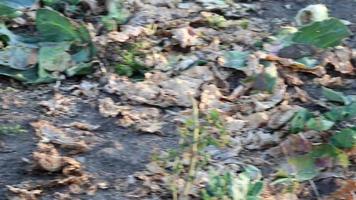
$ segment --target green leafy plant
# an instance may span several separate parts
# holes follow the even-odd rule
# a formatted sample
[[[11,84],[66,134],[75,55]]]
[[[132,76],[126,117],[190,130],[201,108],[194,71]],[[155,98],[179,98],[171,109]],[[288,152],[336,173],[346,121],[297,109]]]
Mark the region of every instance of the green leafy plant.
[[[8,30],[4,24],[0,24],[0,35],[6,36],[8,39],[6,48],[0,49],[0,75],[8,76],[26,83],[32,84],[54,82],[57,78],[51,73],[56,72],[62,72],[68,76],[81,75],[90,71],[91,66],[89,62],[95,54],[95,48],[91,40],[89,32],[84,25],[78,25],[58,12],[50,9],[38,9],[36,13],[36,26],[39,36],[35,38],[19,36]]]
[[[349,163],[347,155],[341,150],[330,144],[320,144],[322,145],[317,145],[313,147],[312,151],[304,155],[289,158],[288,161],[290,165],[294,167],[295,172],[294,177],[299,181],[311,180],[318,175],[320,170],[328,166],[328,165],[332,165],[336,164],[345,167],[347,167]]]
[[[208,146],[213,145],[219,147],[224,147],[228,145],[229,135],[225,128],[225,124],[221,119],[217,111],[212,111],[203,118],[199,114],[197,103],[193,100],[193,117],[185,123],[181,130],[180,147],[177,151],[172,151],[166,156],[159,159],[162,163],[167,163],[163,166],[168,166],[169,182],[169,187],[172,192],[172,199],[188,199],[193,186],[196,182],[196,173],[200,170],[210,167],[211,171],[210,177],[205,187],[200,190],[200,198],[206,200],[217,200],[221,199],[232,200],[258,200],[263,189],[263,183],[261,179],[262,176],[260,170],[253,166],[247,165],[242,172],[236,175],[232,172],[217,173],[212,166],[209,167],[210,156],[204,151]],[[183,180],[184,184],[183,186],[176,181]]]
[[[138,55],[138,53],[134,50],[130,50],[123,53],[122,59],[123,58],[121,62],[115,66],[115,70],[117,74],[130,77],[136,79],[141,79],[144,77],[144,73],[148,70],[146,66],[136,60],[136,58]]]
[[[237,176],[230,172],[225,173],[220,175],[219,174],[211,176],[208,184],[205,189],[202,190],[201,197],[204,200],[217,200],[221,199],[228,200],[256,200],[260,199],[260,195],[262,191],[263,187],[263,183],[264,182],[260,181],[261,175],[260,171],[256,167],[252,166],[247,166],[243,172],[237,175]]]
[[[219,146],[226,146],[229,140],[227,139],[228,135],[220,118],[218,112],[213,111],[206,116],[206,118],[200,118],[197,104],[195,100],[193,100],[193,115],[192,119],[186,121],[180,132],[179,150],[170,151],[168,155],[158,158],[163,164],[164,168],[167,168],[167,174],[169,174],[169,188],[172,192],[172,197],[174,200],[181,199],[187,199],[191,192],[192,187],[195,182],[196,174],[198,170],[203,168],[208,165],[209,156],[205,151],[206,147],[210,145]],[[184,185],[182,188],[176,180],[183,179],[184,181]]]
[[[327,100],[333,102],[341,103],[344,106],[336,106],[336,105],[327,112],[324,113],[320,116],[316,116],[307,110],[302,108],[299,112],[297,112],[291,121],[290,126],[290,131],[293,133],[297,133],[304,130],[326,131],[331,129],[338,122],[352,118],[356,116],[356,102],[349,96],[345,96],[343,93],[335,91],[331,89],[322,87],[322,93]]]
[[[314,145],[310,153],[298,156],[289,158],[288,161],[295,170],[294,176],[296,180],[301,181],[310,180],[319,174],[319,171],[324,168],[335,164],[347,167],[349,163],[347,155],[342,150],[342,149],[355,147],[356,141],[356,129],[354,128],[346,128],[339,131],[330,138],[328,143],[324,144]],[[335,107],[320,116],[316,116],[314,115],[306,109],[302,109],[296,113],[290,124],[290,131],[293,133],[297,133],[306,130],[313,130],[321,132],[330,130],[341,121],[349,119],[356,116],[356,104],[350,96],[345,96],[343,93],[332,90],[328,88],[322,88],[322,92],[324,96],[328,101],[343,104],[343,106]]]

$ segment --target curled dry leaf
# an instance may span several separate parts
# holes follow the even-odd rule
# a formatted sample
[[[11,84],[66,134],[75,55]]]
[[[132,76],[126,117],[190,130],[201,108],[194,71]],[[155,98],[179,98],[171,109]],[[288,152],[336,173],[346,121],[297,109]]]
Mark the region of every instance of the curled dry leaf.
[[[127,106],[120,106],[119,109],[120,114],[123,118],[119,119],[119,125],[126,127],[132,127],[137,130],[149,133],[160,133],[163,125],[160,109],[149,107]]]
[[[232,133],[236,133],[236,132],[241,130],[246,125],[246,121],[244,120],[236,119],[232,117],[226,116],[225,115],[225,120],[226,130]]]
[[[259,112],[259,111],[263,111],[269,109],[273,107],[279,103],[282,102],[285,97],[286,91],[287,91],[287,87],[281,79],[279,79],[277,80],[277,84],[275,87],[272,94],[261,94],[251,95],[252,100],[255,105],[255,110]]]
[[[63,157],[63,161],[65,166],[62,171],[63,175],[70,176],[75,175],[82,174],[82,168],[80,163],[74,159],[69,157]]]
[[[51,115],[57,115],[64,114],[69,112],[73,109],[72,104],[73,106],[72,100],[67,96],[61,95],[63,94],[56,93],[52,99],[45,101],[38,102],[40,103],[38,104],[46,108],[47,111],[46,114]]]
[[[299,135],[289,135],[288,138],[279,145],[284,155],[289,156],[294,156],[300,154],[306,153],[311,151],[312,149],[312,143]]]
[[[314,65],[312,66],[308,66],[308,65],[301,62],[296,62],[295,60],[286,58],[282,58],[277,56],[271,55],[263,55],[262,58],[268,61],[275,61],[281,64],[282,66],[290,68],[295,71],[305,72],[307,73],[311,73],[315,75],[320,77],[326,74],[326,71],[324,67],[325,66],[319,65],[314,66],[316,64],[312,64]]]
[[[212,110],[216,110],[220,112],[224,112],[224,113],[228,112],[232,109],[234,105],[233,104],[229,102],[223,101],[223,96],[217,86],[216,86],[212,84],[208,85],[204,85],[202,89],[202,92],[200,97],[200,101],[199,108],[203,111],[208,112]]]
[[[331,76],[327,74],[325,75],[324,76],[320,78],[316,78],[312,81],[314,81],[314,83],[329,87],[338,86],[343,86],[343,81],[341,77],[331,77]]]
[[[198,38],[198,34],[194,28],[190,27],[182,27],[184,28],[179,28],[172,31],[173,37],[175,39],[179,42],[180,46],[184,48],[197,45],[199,42]]]
[[[82,130],[91,131],[98,129],[101,126],[99,125],[95,125],[87,123],[81,122],[74,122],[72,123],[67,126],[72,127]]]
[[[267,112],[260,112],[249,115],[245,119],[247,122],[247,128],[250,129],[254,129],[262,127],[266,125],[267,125],[268,119],[269,121],[269,116]]]
[[[51,143],[60,145],[65,148],[76,150],[78,152],[82,152],[88,150],[89,148],[85,142],[86,141],[76,139],[72,137],[71,137],[67,134],[61,129],[54,126],[49,122],[44,120],[39,120],[39,121],[31,123],[31,126],[36,129],[35,130],[36,135],[39,137],[41,142],[46,143]]]
[[[323,65],[329,64],[329,63],[333,65],[336,71],[338,71],[344,74],[348,74],[352,75],[355,74],[355,71],[351,61],[352,59],[352,54],[353,54],[351,49],[347,47],[336,47],[335,50],[327,52],[325,54],[323,57]]]
[[[309,95],[306,91],[301,89],[298,87],[294,87],[296,93],[293,93],[295,94],[291,96],[294,98],[300,100],[300,101],[305,103],[308,102],[313,101],[313,98],[309,96]]]
[[[253,129],[255,130],[251,130],[247,131],[246,136],[247,137],[242,138],[241,141],[244,147],[247,149],[253,150],[254,149],[259,149],[267,147],[279,143],[281,139],[279,138],[282,136],[277,133],[278,132],[272,133],[265,132],[263,129]]]
[[[284,70],[282,74],[281,72],[281,75],[284,79],[285,80],[287,85],[298,86],[303,85],[304,83],[299,77],[297,73],[292,71],[293,70],[286,70],[285,72]]]
[[[102,116],[107,117],[116,117],[119,113],[119,108],[112,99],[108,97],[109,98],[99,99],[99,111]]]
[[[109,42],[125,42],[130,39],[129,35],[125,34],[126,33],[115,31],[111,31],[113,32],[109,32],[107,36],[107,37],[109,40]]]
[[[79,96],[79,95],[83,95],[89,97],[95,97],[99,94],[98,87],[99,84],[87,81],[82,81],[79,85],[75,85],[67,89],[72,90],[73,90],[72,94]]]
[[[114,93],[119,95],[125,100],[133,101],[137,103],[152,105],[162,107],[174,106],[191,107],[191,97],[197,97],[199,94],[199,89],[203,83],[208,82],[214,79],[213,73],[211,71],[208,66],[195,66],[183,72],[179,75],[172,78],[167,75],[160,72],[151,73],[147,73],[144,81],[140,82],[132,82],[126,78],[120,77],[113,75],[109,76],[108,84],[105,86],[105,90],[110,93]]]
[[[49,144],[39,143],[38,146],[37,150],[33,153],[33,158],[36,165],[39,168],[50,172],[54,172],[58,171],[62,169],[65,163],[62,156],[58,152],[53,145]]]
[[[291,120],[294,115],[300,108],[299,106],[280,106],[277,110],[270,114],[270,119],[268,122],[267,126],[272,129],[278,129],[282,127],[284,125],[290,120]]]
[[[80,163],[74,159],[69,157],[61,156],[57,150],[53,145],[49,144],[39,143],[38,146],[37,150],[33,153],[33,159],[36,166],[37,167],[43,170],[51,172],[56,172],[62,170],[63,175],[64,175],[68,176],[81,174],[81,170],[82,170]]]
[[[6,185],[8,186],[6,186],[11,193],[13,193],[12,195],[7,198],[10,200],[38,200],[39,195],[41,195],[42,191],[43,190],[30,190],[19,188],[12,186]]]

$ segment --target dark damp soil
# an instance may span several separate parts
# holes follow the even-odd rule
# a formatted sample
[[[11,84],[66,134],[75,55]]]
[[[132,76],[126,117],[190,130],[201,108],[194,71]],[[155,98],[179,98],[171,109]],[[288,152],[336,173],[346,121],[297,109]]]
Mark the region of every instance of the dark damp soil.
[[[91,199],[95,200],[126,199],[122,193],[115,187],[125,182],[129,176],[136,172],[144,169],[145,165],[149,161],[154,149],[164,149],[174,147],[177,139],[174,134],[174,129],[167,131],[168,135],[160,136],[159,135],[138,133],[132,130],[117,127],[115,118],[106,118],[101,116],[97,108],[87,103],[87,99],[76,98],[76,105],[75,113],[68,116],[53,117],[45,115],[42,108],[37,104],[42,100],[51,99],[53,95],[49,87],[27,89],[20,87],[18,91],[1,91],[1,97],[11,97],[15,101],[23,101],[26,103],[16,106],[11,106],[7,109],[0,109],[0,125],[21,125],[26,131],[26,133],[4,134],[0,136],[0,200],[6,199],[7,190],[6,185],[13,185],[28,181],[34,182],[50,180],[56,178],[57,174],[50,174],[34,171],[31,165],[25,161],[30,160],[33,152],[36,148],[38,141],[33,129],[29,124],[40,119],[44,119],[51,122],[56,126],[60,127],[64,124],[78,121],[100,126],[100,128],[94,131],[96,145],[88,151],[74,156],[84,166],[86,171],[93,175],[100,180],[105,181],[109,183],[109,189],[100,191],[93,197],[83,197],[83,199]],[[53,193],[61,190],[61,188],[47,189],[41,199],[53,199]],[[0,84],[0,88],[4,88],[10,84]]]

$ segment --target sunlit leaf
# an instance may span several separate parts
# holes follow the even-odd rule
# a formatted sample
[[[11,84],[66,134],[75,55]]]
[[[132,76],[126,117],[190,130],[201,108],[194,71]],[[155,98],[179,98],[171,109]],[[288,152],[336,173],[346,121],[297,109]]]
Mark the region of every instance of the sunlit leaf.
[[[304,27],[300,28],[298,32],[293,36],[293,42],[313,45],[320,48],[324,48],[333,47],[339,45],[343,39],[351,35],[351,33],[348,29],[346,25],[344,25],[339,19],[331,18],[326,20],[318,22],[313,23]]]
[[[320,131],[325,131],[330,129],[334,126],[335,122],[325,119],[327,118],[321,117],[316,117],[318,118],[313,118],[309,119],[306,123],[306,127],[311,130]]]

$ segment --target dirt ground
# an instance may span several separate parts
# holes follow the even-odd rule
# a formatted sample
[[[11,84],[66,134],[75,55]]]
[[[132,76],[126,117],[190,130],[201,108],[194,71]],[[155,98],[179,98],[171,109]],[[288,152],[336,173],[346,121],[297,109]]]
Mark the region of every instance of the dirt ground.
[[[134,172],[145,170],[145,166],[149,161],[155,149],[161,150],[176,147],[178,138],[174,122],[167,124],[162,134],[152,134],[144,133],[128,128],[121,127],[116,124],[117,118],[111,118],[103,117],[99,112],[97,100],[109,97],[120,103],[119,98],[102,90],[99,85],[99,95],[92,97],[74,95],[70,92],[61,90],[57,92],[53,91],[53,85],[29,86],[24,86],[16,82],[1,77],[0,84],[0,96],[2,100],[0,107],[0,124],[18,124],[26,129],[26,133],[7,135],[0,135],[0,200],[6,199],[7,190],[6,185],[14,185],[26,182],[38,182],[40,185],[61,175],[60,174],[37,171],[32,170],[31,157],[38,141],[34,128],[29,124],[39,120],[46,120],[58,127],[64,128],[72,122],[83,122],[100,126],[86,138],[92,146],[89,151],[77,154],[73,158],[80,161],[85,170],[97,179],[108,183],[108,189],[98,190],[95,196],[75,195],[77,199],[104,200],[111,200],[130,199],[124,194],[130,191],[131,187],[126,185],[133,177]],[[312,3],[324,3],[331,11],[331,15],[347,20],[353,24],[349,27],[352,32],[356,32],[356,2],[352,0],[295,0],[264,0],[259,1],[246,1],[261,4],[261,13],[250,13],[251,16],[263,19],[268,24],[271,32],[275,32],[278,27],[291,23],[298,10]],[[40,102],[52,99],[55,93],[60,93],[70,99],[74,109],[67,113],[56,115],[48,114],[45,107],[40,105]],[[327,194],[335,190],[332,183],[319,182],[318,186],[320,194]],[[40,199],[51,200],[55,192],[62,192],[62,187],[48,188]],[[316,99],[320,94],[318,87],[311,84],[307,84],[302,87]],[[356,95],[356,80],[345,87],[339,89],[348,94]],[[246,151],[242,151],[242,157],[248,158],[260,155],[258,151]],[[73,79],[64,83],[64,88],[79,84],[83,80]],[[356,48],[356,37],[352,36],[346,43],[353,48]],[[176,111],[181,108],[159,108],[161,112],[168,113],[171,109]],[[263,169],[263,173],[271,173],[267,164]],[[308,80],[310,75],[305,75],[303,79]],[[91,82],[90,78],[83,78]],[[290,5],[287,10],[286,5]],[[168,123],[171,119],[166,119]],[[311,195],[311,199],[316,198]]]
[[[170,148],[175,146],[177,138],[174,133],[174,129],[167,127],[167,133],[163,136],[140,133],[127,129],[118,127],[115,123],[115,119],[110,119],[102,117],[95,106],[89,104],[96,99],[85,99],[77,98],[74,103],[78,104],[74,114],[70,116],[63,116],[56,118],[44,115],[43,110],[37,103],[44,100],[50,99],[53,93],[48,87],[23,88],[22,86],[17,85],[17,92],[2,92],[2,98],[10,98],[12,102],[21,102],[19,106],[11,107],[11,109],[1,111],[0,122],[4,124],[19,124],[26,128],[27,132],[22,134],[8,135],[4,135],[0,136],[2,146],[1,151],[0,184],[1,188],[0,193],[1,199],[5,199],[6,190],[5,185],[17,184],[24,181],[31,181],[36,180],[40,181],[52,179],[57,174],[47,174],[31,172],[31,165],[24,162],[22,158],[30,158],[33,151],[35,150],[37,141],[34,131],[29,125],[32,122],[42,119],[50,121],[55,124],[62,125],[77,121],[95,124],[101,126],[95,132],[95,139],[97,143],[94,148],[87,152],[78,156],[77,159],[81,160],[85,166],[86,170],[103,180],[107,181],[118,187],[131,175],[137,171],[142,170],[151,157],[152,150]],[[94,197],[87,197],[83,199],[125,199],[117,189],[110,189],[99,193]],[[53,199],[52,195],[47,196],[45,194],[42,199]],[[7,82],[3,81],[2,88],[9,86]]]

